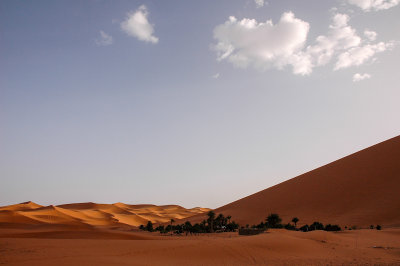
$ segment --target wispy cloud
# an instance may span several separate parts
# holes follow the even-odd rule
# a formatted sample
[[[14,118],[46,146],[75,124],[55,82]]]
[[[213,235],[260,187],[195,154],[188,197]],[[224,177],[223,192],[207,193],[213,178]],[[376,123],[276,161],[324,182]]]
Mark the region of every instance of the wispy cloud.
[[[345,52],[339,55],[334,69],[337,70],[342,68],[346,68],[352,66],[357,66],[361,65],[371,59],[377,53],[385,51],[392,48],[395,44],[392,42],[387,43],[381,42],[377,44],[365,44],[367,45],[352,48]]]
[[[371,75],[367,73],[361,74],[359,73],[355,73],[357,74],[354,74],[353,78],[353,82],[358,82],[366,79],[370,79],[371,77]]]
[[[95,43],[99,46],[107,46],[113,44],[113,37],[110,35],[101,30],[100,33],[100,37],[96,39],[95,38]]]
[[[212,75],[212,78],[217,79],[220,77],[220,73],[215,73],[217,74]]]
[[[399,4],[400,0],[348,0],[349,3],[353,5],[357,6],[366,12],[373,11],[383,10],[391,8]]]
[[[264,0],[254,0],[257,8],[260,8],[264,6],[267,2]]]
[[[365,29],[367,30],[364,30],[364,35],[371,41],[375,41],[377,37],[377,33],[373,31],[369,30]]]
[[[158,43],[159,39],[154,35],[154,25],[149,23],[148,18],[149,13],[146,6],[142,4],[136,11],[129,13],[125,20],[120,24],[123,31],[130,36],[135,37],[142,41],[154,43]]]

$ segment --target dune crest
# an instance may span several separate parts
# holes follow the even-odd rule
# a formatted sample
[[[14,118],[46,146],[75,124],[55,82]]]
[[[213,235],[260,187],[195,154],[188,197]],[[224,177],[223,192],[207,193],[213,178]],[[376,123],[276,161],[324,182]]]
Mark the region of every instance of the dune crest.
[[[241,224],[257,224],[265,219],[269,213],[278,213],[283,219],[284,224],[290,222],[294,216],[300,219],[299,225],[316,221],[338,224],[342,226],[358,226],[366,227],[377,224],[396,227],[400,226],[400,136],[393,138],[360,151],[294,178],[216,209],[215,212],[231,215],[233,219]],[[202,217],[194,218],[198,220]]]
[[[170,219],[184,219],[210,210],[206,208],[199,208],[187,209],[177,205],[170,205],[160,206],[148,204],[132,205],[122,203],[108,204],[99,204],[91,202],[81,203],[65,204],[56,206],[52,205],[44,206],[29,201],[23,203],[0,207],[0,225],[64,225],[77,227],[98,226],[134,226],[145,225],[149,221],[156,223],[162,223],[170,221]]]

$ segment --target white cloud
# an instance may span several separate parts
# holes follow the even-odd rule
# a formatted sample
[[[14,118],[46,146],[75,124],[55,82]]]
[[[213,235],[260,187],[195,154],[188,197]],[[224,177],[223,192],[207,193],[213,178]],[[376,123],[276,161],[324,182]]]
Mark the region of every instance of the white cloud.
[[[334,68],[336,70],[343,68],[346,68],[352,66],[358,66],[364,63],[373,57],[377,53],[382,52],[393,47],[394,44],[392,42],[386,43],[381,42],[376,44],[365,44],[367,45],[352,48],[340,54]]]
[[[359,73],[355,73],[357,74],[354,74],[353,78],[353,82],[358,82],[366,79],[370,79],[371,77],[371,75],[367,73],[361,74]]]
[[[373,10],[375,11],[388,9],[393,7],[399,4],[400,0],[348,0],[349,3],[353,5],[357,6],[362,9],[362,10],[367,12]]]
[[[100,31],[100,38],[96,39],[95,42],[97,45],[102,46],[107,46],[113,44],[113,39],[111,35],[109,35],[103,31]]]
[[[254,0],[257,8],[261,8],[262,7],[266,4],[265,0]]]
[[[299,64],[304,64],[302,56],[296,54],[303,48],[306,40],[309,29],[309,24],[295,17],[292,12],[286,12],[281,17],[280,21],[274,25],[271,20],[260,23],[253,19],[246,19],[238,20],[232,16],[223,24],[217,26],[214,30],[214,38],[218,41],[214,48],[217,53],[217,60],[226,60],[235,66],[244,68],[252,66],[258,69],[263,70],[273,67],[280,69],[288,65],[293,66],[294,72],[301,74],[306,74],[302,67],[298,67]]]
[[[364,30],[364,35],[371,41],[375,41],[377,37],[377,33],[373,31],[367,30],[368,29]]]
[[[212,78],[217,79],[220,77],[220,73],[215,73],[217,74],[212,75]]]
[[[334,70],[360,65],[374,58],[374,54],[385,51],[394,46],[394,42],[384,43],[371,43],[376,39],[377,33],[365,29],[364,34],[367,38],[363,39],[358,35],[355,29],[348,25],[349,21],[349,16],[345,14],[334,14],[327,34],[318,36],[312,45],[305,46],[310,24],[295,17],[293,13],[285,12],[277,24],[273,24],[270,20],[264,23],[260,23],[253,19],[246,19],[238,20],[232,16],[223,24],[217,26],[214,30],[214,38],[218,41],[214,48],[217,53],[217,61],[225,60],[237,67],[246,68],[250,66],[260,70],[265,70],[271,68],[282,69],[286,66],[291,66],[294,74],[307,75],[312,73],[313,68],[325,65],[335,60]]]
[[[149,23],[148,18],[149,13],[145,5],[141,5],[136,11],[129,13],[126,19],[120,24],[123,31],[130,36],[136,37],[138,39],[142,41],[154,43],[158,43],[159,39],[153,35],[154,33],[154,25]]]
[[[332,19],[332,23],[329,27],[328,35],[321,35],[316,38],[316,44],[307,47],[307,52],[311,57],[313,61],[313,66],[320,66],[329,63],[337,51],[345,50],[354,47],[358,46],[361,42],[361,38],[357,35],[355,29],[351,28],[348,24],[349,19],[348,15],[342,14],[335,14]]]

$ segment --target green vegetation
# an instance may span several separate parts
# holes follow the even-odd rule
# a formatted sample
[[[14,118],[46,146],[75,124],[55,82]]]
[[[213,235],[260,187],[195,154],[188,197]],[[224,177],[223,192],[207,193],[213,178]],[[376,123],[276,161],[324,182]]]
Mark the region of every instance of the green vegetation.
[[[172,218],[167,226],[163,225],[159,225],[154,229],[151,221],[148,222],[146,226],[142,225],[138,229],[151,232],[156,231],[166,235],[167,233],[180,235],[184,233],[187,235],[192,234],[220,232],[234,232],[239,228],[239,224],[230,221],[232,217],[229,214],[226,218],[223,214],[216,215],[214,211],[211,211],[207,213],[208,218],[199,223],[191,224],[190,220],[182,224],[174,225],[175,220]],[[255,232],[262,232],[270,228],[282,228],[288,230],[307,232],[316,230],[335,231],[342,231],[341,227],[337,225],[328,224],[324,226],[321,222],[316,221],[310,225],[306,224],[297,229],[297,224],[300,219],[296,217],[292,218],[291,223],[282,224],[282,219],[277,213],[271,213],[266,217],[265,222],[261,221],[260,224],[250,226],[248,225],[240,227],[250,232],[245,234],[252,234]],[[377,224],[376,229],[381,231],[381,226]],[[374,229],[374,225],[371,225],[370,229]],[[356,227],[354,226],[348,229],[356,229]]]
[[[292,220],[292,223],[293,221],[295,228],[297,226],[297,222],[300,220],[296,217],[295,216]]]
[[[317,221],[310,225],[307,224],[297,229],[297,222],[300,220],[296,217],[295,216],[292,220],[293,224],[289,223],[285,224],[281,224],[282,219],[280,218],[278,214],[274,213],[272,213],[266,218],[266,222],[261,222],[260,224],[251,226],[251,228],[263,229],[274,228],[283,228],[287,230],[293,230],[306,232],[311,231],[317,230],[334,231],[341,231],[341,227],[337,225],[334,225],[328,224],[325,226],[321,223]]]
[[[163,234],[171,233],[180,235],[184,233],[187,235],[192,234],[220,232],[232,232],[236,231],[239,227],[239,225],[233,221],[231,223],[231,216],[226,217],[222,214],[217,215],[212,211],[207,214],[209,219],[204,220],[200,223],[193,224],[189,221],[184,222],[186,223],[174,225],[174,219],[170,219],[170,224],[166,226],[162,225],[157,226],[153,231],[153,224],[149,221],[146,226],[140,225],[139,229],[150,232],[157,231]]]
[[[283,227],[281,223],[282,219],[280,218],[278,214],[272,213],[266,219],[266,226],[269,228],[281,228]]]

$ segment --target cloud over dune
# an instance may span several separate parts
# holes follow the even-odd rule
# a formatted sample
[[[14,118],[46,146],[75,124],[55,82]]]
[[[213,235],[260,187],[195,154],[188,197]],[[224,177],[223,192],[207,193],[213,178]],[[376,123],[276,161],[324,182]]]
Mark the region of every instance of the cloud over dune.
[[[100,31],[100,38],[96,39],[95,42],[98,46],[107,46],[113,44],[113,38],[112,36],[108,34],[103,31]]]
[[[280,20],[277,24],[273,24],[271,20],[264,22],[258,22],[254,19],[249,19],[245,18],[240,20],[232,16],[223,24],[217,26],[214,30],[214,38],[218,41],[214,48],[217,53],[217,60],[226,60],[238,67],[244,68],[252,66],[258,69],[267,69],[273,67],[280,69],[288,65],[293,66],[295,73],[298,62],[296,54],[300,52],[304,46],[309,29],[309,24],[299,19],[291,12],[287,12],[282,15]]]
[[[298,18],[291,12],[284,12],[281,17],[279,22],[275,24],[270,20],[263,22],[258,22],[254,19],[245,18],[240,20],[232,16],[223,24],[216,26],[214,30],[214,38],[217,42],[213,47],[217,54],[217,61],[228,61],[235,66],[242,68],[253,67],[261,71],[273,68],[280,70],[288,66],[292,68],[293,74],[306,75],[311,74],[314,68],[325,65],[334,61],[334,70],[361,65],[373,59],[376,53],[386,51],[394,46],[394,42],[386,42],[373,43],[377,36],[376,32],[369,30],[364,31],[364,39],[358,35],[357,31],[349,25],[349,15],[337,13],[332,17],[332,21],[326,34],[318,36],[312,44],[306,46],[310,24]]]
[[[121,24],[121,28],[125,33],[142,41],[154,43],[158,43],[159,39],[154,35],[154,25],[148,21],[148,17],[149,13],[146,6],[142,4],[136,11],[129,13],[127,17]]]
[[[362,10],[367,12],[370,11],[376,11],[388,9],[393,7],[399,4],[400,0],[348,0],[349,3],[353,5],[357,6],[362,9]]]
[[[259,8],[263,7],[266,3],[264,0],[255,0],[256,7]]]
[[[370,79],[371,77],[371,75],[367,73],[361,74],[359,73],[355,73],[357,74],[354,74],[353,78],[353,82],[358,82],[366,79]]]

